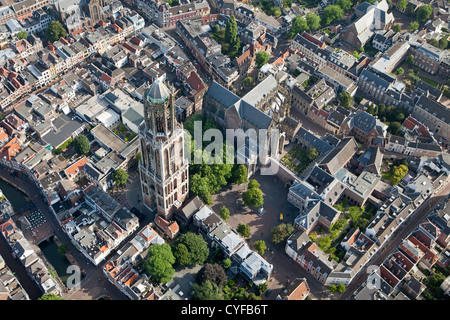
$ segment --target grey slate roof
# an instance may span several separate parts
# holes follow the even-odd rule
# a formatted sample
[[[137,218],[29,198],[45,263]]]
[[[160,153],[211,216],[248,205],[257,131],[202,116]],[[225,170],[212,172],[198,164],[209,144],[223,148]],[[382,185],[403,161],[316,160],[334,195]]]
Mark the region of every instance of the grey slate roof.
[[[217,101],[222,104],[227,108],[231,107],[232,106],[241,99],[236,95],[216,82],[217,81],[213,81],[207,92],[208,96],[212,97],[213,98]]]
[[[439,119],[446,123],[450,123],[450,109],[449,109],[443,105],[430,99],[423,95],[422,95],[417,102],[416,105],[434,116]]]

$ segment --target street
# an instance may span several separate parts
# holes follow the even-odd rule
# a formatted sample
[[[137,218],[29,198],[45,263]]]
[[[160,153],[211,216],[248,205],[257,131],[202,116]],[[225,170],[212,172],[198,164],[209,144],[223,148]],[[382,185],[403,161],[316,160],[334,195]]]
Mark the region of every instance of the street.
[[[404,221],[397,231],[393,234],[374,256],[371,261],[368,262],[364,268],[362,268],[360,274],[355,278],[352,281],[348,286],[346,291],[339,297],[340,300],[344,300],[349,298],[357,288],[365,282],[368,276],[367,269],[368,265],[373,265],[380,266],[383,262],[403,241],[426,217],[450,192],[450,184],[447,184],[446,188],[445,188],[435,196],[427,199],[419,208],[414,211],[408,219]]]
[[[45,217],[59,240],[63,243],[67,243],[68,249],[76,261],[85,272],[86,276],[82,281],[82,285],[81,292],[90,292],[89,299],[96,299],[101,295],[106,294],[115,300],[121,300],[126,299],[122,292],[107,280],[102,271],[102,265],[96,266],[91,263],[72,243],[68,235],[64,232],[57,219],[50,210],[48,205],[45,201],[35,183],[31,183],[27,180],[13,176],[3,165],[0,169],[0,174],[4,180],[20,187],[33,201],[37,209],[39,209]],[[68,294],[63,294],[63,298],[72,296],[73,292],[69,292]]]

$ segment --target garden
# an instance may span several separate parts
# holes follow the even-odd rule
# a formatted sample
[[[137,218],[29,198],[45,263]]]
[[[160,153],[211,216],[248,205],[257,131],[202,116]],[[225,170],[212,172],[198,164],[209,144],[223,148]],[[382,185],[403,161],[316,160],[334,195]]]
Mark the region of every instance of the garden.
[[[133,140],[136,135],[136,134],[129,130],[124,124],[120,124],[117,129],[114,130],[114,133],[121,138],[124,142],[128,142],[132,140]]]
[[[284,164],[297,174],[301,174],[318,156],[318,152],[315,148],[311,148],[307,150],[303,149],[298,146],[294,146],[290,151],[283,156],[282,161]]]
[[[334,260],[340,263],[346,252],[340,245],[341,241],[350,230],[352,228],[359,228],[363,233],[371,219],[375,216],[377,209],[373,206],[369,204],[361,207],[348,205],[348,200],[344,199],[333,206],[336,210],[341,211],[341,217],[330,228],[329,232],[325,232],[323,228],[319,226],[318,231],[313,231],[310,235],[310,239],[317,244],[322,251],[329,255],[329,261]]]

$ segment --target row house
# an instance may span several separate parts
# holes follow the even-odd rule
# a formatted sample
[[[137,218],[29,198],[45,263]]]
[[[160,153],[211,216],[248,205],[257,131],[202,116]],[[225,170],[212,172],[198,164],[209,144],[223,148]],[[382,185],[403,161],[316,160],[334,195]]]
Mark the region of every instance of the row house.
[[[413,64],[423,70],[433,75],[439,72],[442,61],[445,61],[442,69],[441,74],[445,74],[447,69],[448,60],[450,55],[447,50],[442,50],[431,45],[427,43],[425,43],[420,46],[411,50],[414,57]]]
[[[450,110],[442,104],[422,95],[417,101],[412,111],[412,116],[427,127],[429,131],[443,138],[448,141],[450,141]]]
[[[393,105],[399,107],[405,108],[411,111],[414,107],[414,100],[410,95],[404,92],[404,85],[396,80],[395,78],[385,73],[379,71],[370,67],[368,67],[362,71],[357,81],[358,89],[372,97],[375,100],[388,106]]]
[[[286,254],[290,257],[322,284],[326,283],[328,277],[332,272],[334,268],[334,263],[329,261],[326,255],[316,244],[311,241],[305,232],[298,230],[288,238],[285,248]]]

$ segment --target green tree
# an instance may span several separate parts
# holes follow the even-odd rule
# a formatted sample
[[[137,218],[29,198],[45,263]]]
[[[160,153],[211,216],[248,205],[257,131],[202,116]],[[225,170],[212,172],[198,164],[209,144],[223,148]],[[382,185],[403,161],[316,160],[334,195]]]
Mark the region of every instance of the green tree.
[[[243,237],[248,238],[249,238],[251,234],[250,231],[250,226],[245,224],[240,223],[237,228],[237,232],[243,236]]]
[[[201,235],[196,234],[191,232],[188,232],[178,237],[177,242],[176,240],[175,245],[182,244],[187,248],[188,252],[188,258],[187,256],[188,263],[185,264],[191,266],[204,264],[209,255],[209,250],[208,246],[206,242]]]
[[[271,241],[274,243],[280,243],[286,240],[294,231],[294,227],[290,224],[283,223],[273,228],[271,232]]]
[[[404,69],[400,67],[399,67],[394,71],[396,75],[402,75],[404,73]]]
[[[394,26],[393,24],[392,30],[395,32],[401,32],[401,25],[399,24],[395,24]]]
[[[54,20],[49,23],[49,24],[46,30],[46,38],[48,41],[52,43],[60,39],[61,37],[64,38],[66,37],[67,33],[63,26],[59,21],[55,20]]]
[[[400,12],[401,11],[405,10],[408,4],[407,0],[400,0],[397,4],[397,8]]]
[[[85,155],[89,153],[90,149],[90,145],[89,141],[87,137],[83,135],[78,135],[73,141],[76,152],[81,155],[83,154]]]
[[[309,148],[306,154],[307,157],[309,161],[312,161],[317,158],[319,154],[316,148]]]
[[[256,63],[258,68],[260,68],[265,64],[267,63],[270,57],[269,53],[268,53],[265,51],[258,51],[260,52],[256,53],[255,60]]]
[[[194,195],[198,195],[204,203],[208,205],[212,205],[212,198],[208,183],[209,181],[207,177],[202,177],[201,174],[197,173],[190,177],[190,189],[193,193]]]
[[[67,254],[68,249],[68,245],[67,243],[63,243],[58,247],[58,251],[57,249],[59,255],[64,256]]]
[[[325,8],[322,15],[322,21],[324,24],[324,26],[327,26],[334,22],[342,19],[344,15],[343,11],[339,5],[332,5],[325,7]]]
[[[297,16],[292,20],[292,24],[291,28],[287,34],[288,38],[294,38],[297,34],[301,34],[305,31],[309,30],[309,27],[306,19],[302,17],[298,16]]]
[[[231,267],[232,263],[231,259],[227,258],[225,259],[224,259],[222,263],[223,264],[223,268],[225,269],[229,269],[227,268]]]
[[[248,180],[248,171],[246,166],[244,165],[237,165],[233,171],[232,176],[232,180],[234,183],[240,185],[238,184],[246,183]]]
[[[419,22],[422,22],[427,20],[430,16],[433,11],[433,9],[431,5],[427,4],[420,6],[418,10],[417,11],[417,15],[416,17]]]
[[[248,184],[248,189],[259,188],[260,188],[260,185],[258,181],[254,179],[251,179]]]
[[[193,298],[196,300],[224,300],[224,296],[222,291],[220,287],[215,284],[210,282],[211,281],[205,281],[200,284],[196,283],[194,283],[193,288],[194,293]]]
[[[252,77],[247,77],[242,81],[241,86],[244,88],[248,88],[252,86],[254,81]]]
[[[242,193],[242,199],[245,205],[250,206],[259,207],[263,205],[264,201],[263,195],[262,191],[258,188],[252,188]]]
[[[219,213],[220,217],[226,222],[229,218],[230,216],[230,212],[228,208],[224,206],[222,206]]]
[[[128,173],[124,170],[120,168],[113,173],[112,177],[115,184],[119,187],[125,185],[128,179]]]
[[[19,40],[26,39],[27,37],[28,36],[26,31],[19,31],[17,35],[17,36]]]
[[[331,285],[330,284],[329,289],[331,293],[335,293],[337,290],[336,286],[335,285]]]
[[[142,161],[142,154],[141,152],[137,152],[135,156],[135,161],[138,163]]]
[[[308,30],[313,31],[314,31],[320,28],[320,24],[321,20],[320,16],[318,14],[310,13],[310,12],[306,14],[306,20],[308,28]]]
[[[172,280],[175,271],[172,266],[176,260],[172,252],[171,247],[166,243],[161,244],[155,244],[151,246],[148,251],[147,259],[144,264],[145,268],[154,279],[159,282],[166,283]]]
[[[419,26],[419,23],[417,21],[413,21],[413,23],[412,21],[408,27],[407,26],[407,31],[411,33],[417,30],[418,30]]]
[[[231,15],[229,18],[225,28],[225,42],[229,44],[232,46],[236,43],[237,39],[237,24],[234,15]]]
[[[182,243],[178,243],[177,245],[174,245],[173,250],[173,254],[176,260],[177,264],[182,266],[190,264],[189,263],[189,252],[186,246]]]
[[[343,284],[338,284],[336,288],[337,292],[342,293],[346,290],[345,285]]]
[[[273,6],[271,9],[271,11],[272,15],[276,17],[280,17],[282,12],[281,13],[281,9],[279,7]]]
[[[266,282],[261,284],[258,287],[258,292],[260,296],[269,289],[268,285]]]
[[[439,38],[438,46],[441,50],[445,50],[446,49],[448,45],[448,41],[446,37],[444,35],[443,38],[442,36],[440,40]]]
[[[348,109],[350,108],[350,106],[352,98],[349,92],[344,91],[339,94],[339,100],[341,104],[342,107]]]
[[[329,236],[324,236],[326,237],[322,237],[318,240],[317,244],[322,251],[327,251],[328,249],[331,245],[331,237]]]
[[[413,56],[412,54],[408,56],[405,60],[406,64],[408,64],[410,67],[413,63],[414,59],[414,54]]]
[[[309,237],[312,242],[315,242],[317,239],[317,232],[314,231],[310,233]]]
[[[64,300],[63,298],[55,294],[51,293],[49,294],[45,294],[41,296],[41,297],[37,299],[39,300]]]
[[[402,125],[400,122],[394,121],[395,122],[391,122],[388,127],[388,132],[389,132],[394,135],[399,135],[397,134],[401,131]]]
[[[345,12],[349,12],[353,5],[353,2],[350,0],[338,0],[337,3],[337,5]]]
[[[257,252],[262,256],[267,248],[265,241],[261,240],[259,240],[254,243],[254,246]]]

